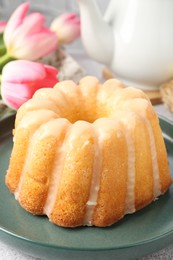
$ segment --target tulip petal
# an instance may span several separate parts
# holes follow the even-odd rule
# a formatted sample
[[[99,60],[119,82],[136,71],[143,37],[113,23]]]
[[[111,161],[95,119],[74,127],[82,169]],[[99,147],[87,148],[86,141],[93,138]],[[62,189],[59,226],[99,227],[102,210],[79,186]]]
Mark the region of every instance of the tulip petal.
[[[29,61],[25,60],[16,60],[10,62],[4,66],[2,73],[2,77],[1,81],[4,82],[4,81],[14,83],[24,83],[43,80],[47,77],[57,78],[58,71],[55,67],[36,62]]]
[[[33,35],[24,39],[20,43],[19,41],[17,46],[17,44],[13,46],[13,56],[18,58],[19,59],[37,60],[38,59],[48,54],[53,51],[57,48],[57,42],[58,42],[56,34],[47,30],[45,30],[40,33]]]
[[[50,88],[54,87],[54,86],[58,81],[58,79],[57,78],[47,77],[45,79],[39,82],[40,86],[38,89],[41,88]]]
[[[22,104],[32,97],[34,93],[33,88],[34,87],[28,88],[28,84],[16,84],[4,82],[2,82],[1,89],[1,91],[2,97],[5,103],[10,107],[16,109],[18,109],[21,105]]]
[[[10,45],[11,41],[12,41],[12,37],[13,33],[18,26],[23,22],[23,20],[27,13],[30,6],[29,2],[28,2],[21,4],[14,12],[10,18],[6,26],[4,33],[4,39],[5,43],[7,46]]]
[[[44,67],[46,71],[46,74],[49,76],[56,77],[58,73],[58,70],[54,67],[47,65],[44,64]]]
[[[54,28],[56,31],[56,28],[59,28],[66,25],[67,24],[72,24],[74,23],[79,25],[80,24],[80,20],[78,16],[74,13],[68,13],[61,15],[54,19],[51,25],[52,30]]]
[[[74,13],[68,13],[60,16],[53,20],[53,21],[50,27],[52,31],[56,32],[58,39],[59,43],[62,44],[66,44],[70,43],[80,36],[80,20],[78,16]]]
[[[68,14],[64,14],[59,17],[61,20],[62,18],[62,23],[65,24],[75,24],[79,25],[80,24],[80,20],[78,16],[74,13],[66,13]]]
[[[38,13],[33,13],[25,17],[25,18],[22,24],[14,31],[13,35],[13,39],[15,39],[15,46],[20,45],[21,43],[25,38],[37,33],[38,33],[43,29],[43,25],[45,21],[45,20],[44,16]]]
[[[42,83],[42,88],[52,88],[58,81],[58,70],[54,67],[46,65],[44,65],[44,67],[46,74],[46,78],[43,79],[45,80],[42,80],[41,85]]]
[[[5,43],[7,50],[8,55],[14,58],[18,59],[22,59],[35,60],[40,58],[48,54],[56,49],[58,41],[56,35],[49,29],[44,26],[45,19],[43,15],[39,13],[32,13],[26,17],[29,7],[29,3],[24,3],[19,6],[14,12],[8,22],[4,33],[4,37]]]
[[[7,97],[3,98],[4,101],[7,106],[15,110],[16,110],[24,103],[29,99],[20,97],[9,96],[5,96]]]
[[[65,27],[65,25],[63,29],[62,27],[60,31],[59,29],[59,32],[57,36],[58,36],[59,43],[62,44],[68,44],[70,43],[80,35],[79,30],[70,25],[68,26]]]
[[[21,83],[22,84],[18,83],[4,82],[2,82],[2,94],[11,95],[9,96],[13,95],[14,97],[18,97],[19,94],[21,98],[22,97],[26,97],[27,98],[32,97],[33,87],[33,86],[31,83],[30,86],[27,82],[27,84]]]
[[[32,98],[33,95],[38,89],[43,88],[52,88],[58,81],[58,79],[46,78],[45,79],[37,82],[35,82],[28,84],[22,84],[16,83],[16,84],[8,82],[2,82],[1,89],[2,89],[1,94],[4,102],[10,107],[14,109],[18,109],[23,103]]]
[[[19,61],[12,61],[7,64],[6,65],[3,69],[2,74],[2,81],[6,81],[16,83],[16,82],[21,83],[29,82],[32,81],[36,81],[41,80],[45,78],[46,74],[44,67],[44,65],[40,63],[37,63],[29,61],[21,60],[17,60]]]
[[[23,24],[24,25],[28,35],[28,33],[32,34],[40,32],[40,29],[41,31],[43,27],[45,22],[45,18],[41,13],[35,12],[36,13],[32,13],[25,17]]]
[[[37,88],[40,88],[39,84],[42,87],[50,87],[54,86],[55,83],[57,83],[58,79],[57,80],[58,71],[57,69],[51,66],[45,65],[41,63],[38,63],[30,61],[23,60],[19,60],[17,61],[13,61],[8,63],[4,68],[2,74],[2,82],[14,83],[18,83],[22,84],[30,82],[35,82],[35,85],[37,82]]]
[[[58,81],[57,75],[59,71],[54,67],[30,61],[24,60],[17,60],[10,62],[4,67],[2,72],[1,87],[1,91],[2,97],[5,103],[10,107],[17,109],[26,101],[31,98],[36,91],[41,88],[46,88],[44,87],[52,88]]]

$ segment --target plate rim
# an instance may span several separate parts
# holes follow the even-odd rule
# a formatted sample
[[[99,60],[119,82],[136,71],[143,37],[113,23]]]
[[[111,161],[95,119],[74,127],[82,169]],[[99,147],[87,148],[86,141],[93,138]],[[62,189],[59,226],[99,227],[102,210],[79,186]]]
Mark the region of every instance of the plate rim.
[[[59,246],[54,244],[50,244],[42,242],[19,235],[12,232],[1,227],[1,224],[0,226],[0,233],[1,231],[8,235],[12,236],[15,239],[19,239],[23,241],[28,242],[32,244],[48,248],[60,249],[64,250],[75,251],[94,251],[92,252],[101,251],[111,251],[121,249],[125,249],[132,248],[143,245],[149,244],[156,241],[161,240],[164,238],[168,237],[169,235],[173,235],[173,229],[155,237],[131,244],[130,244],[123,246],[119,246],[109,247],[103,248],[105,247],[99,248],[101,247],[95,248],[86,247],[84,248],[64,246]],[[86,228],[88,228],[87,226]]]

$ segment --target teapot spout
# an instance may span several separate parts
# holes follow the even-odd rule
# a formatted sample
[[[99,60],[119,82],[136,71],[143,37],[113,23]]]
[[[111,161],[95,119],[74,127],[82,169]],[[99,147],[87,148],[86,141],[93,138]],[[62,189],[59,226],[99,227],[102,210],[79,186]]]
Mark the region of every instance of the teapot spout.
[[[81,20],[81,34],[82,42],[86,51],[90,57],[96,60],[101,63],[108,65],[111,63],[113,55],[113,50],[114,42],[113,31],[110,25],[105,22],[95,0],[78,0],[80,12]]]

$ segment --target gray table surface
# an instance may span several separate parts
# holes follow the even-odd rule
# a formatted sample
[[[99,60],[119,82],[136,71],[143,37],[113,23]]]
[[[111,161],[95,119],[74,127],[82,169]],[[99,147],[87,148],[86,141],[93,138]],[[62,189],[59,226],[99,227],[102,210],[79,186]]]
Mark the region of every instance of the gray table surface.
[[[90,74],[94,75],[101,79],[101,74],[102,66],[95,62],[90,60],[85,53],[81,45],[80,41],[67,48],[67,52],[73,56],[86,71],[89,75]],[[55,16],[64,11],[71,8],[76,10],[76,5],[74,1],[68,1],[49,0],[49,7],[48,9],[46,1],[30,0],[31,4],[32,4],[33,8],[44,12],[47,10],[46,14],[49,22],[52,20],[52,15]],[[25,255],[24,253],[12,248],[0,241],[0,260],[34,260],[39,259],[34,257]],[[21,0],[13,1],[9,0],[0,0],[0,20],[4,19],[10,15],[15,6],[24,1]],[[154,260],[158,259],[163,260],[173,259],[173,240],[171,245],[166,248],[162,249],[162,250],[151,255],[139,259],[141,260]],[[173,121],[173,114],[163,105],[158,105],[154,107],[158,114],[168,118]],[[99,0],[102,6],[106,6],[106,1],[103,0]],[[44,7],[46,2],[46,8]],[[58,257],[57,260],[61,260]],[[55,7],[56,4],[56,9]]]

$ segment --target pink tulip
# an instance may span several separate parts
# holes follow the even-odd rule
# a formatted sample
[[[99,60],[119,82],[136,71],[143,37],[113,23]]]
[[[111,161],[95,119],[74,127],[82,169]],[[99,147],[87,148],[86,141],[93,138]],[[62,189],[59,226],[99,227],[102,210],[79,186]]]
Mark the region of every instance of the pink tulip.
[[[14,12],[10,18],[6,26],[4,33],[4,40],[7,50],[8,55],[15,58],[20,59],[36,60],[48,54],[56,49],[57,45],[57,39],[56,34],[49,29],[44,26],[45,19],[43,15],[39,13],[32,13],[27,16],[28,11],[30,6],[28,2],[27,2],[20,5]]]
[[[15,60],[17,61],[12,61],[5,65],[2,72],[1,87],[1,93],[3,101],[10,107],[14,109],[18,109],[21,105],[32,97],[36,90],[47,87],[48,88],[52,88],[58,81],[57,75],[58,71],[54,67],[48,66],[43,64],[30,61],[22,60]]]
[[[52,31],[56,32],[58,39],[59,44],[68,44],[72,42],[77,38],[80,36],[80,20],[78,16],[74,13],[66,13],[68,14],[64,14],[56,18],[52,23],[50,27],[52,30]]]
[[[6,21],[0,21],[0,33],[3,33],[7,23]]]

